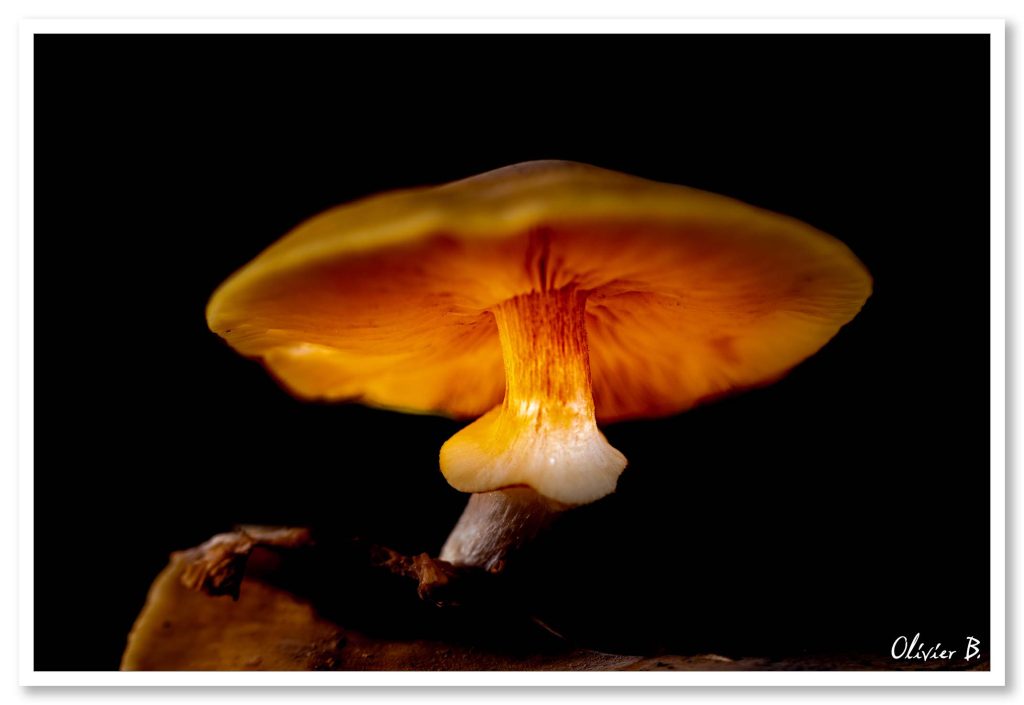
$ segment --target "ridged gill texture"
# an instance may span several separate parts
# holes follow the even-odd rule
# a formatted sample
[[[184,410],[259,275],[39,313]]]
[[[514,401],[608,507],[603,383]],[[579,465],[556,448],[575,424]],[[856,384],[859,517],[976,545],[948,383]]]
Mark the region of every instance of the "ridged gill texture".
[[[503,402],[451,438],[441,449],[440,462],[442,471],[453,486],[465,492],[486,492],[495,488],[525,485],[550,498],[566,504],[583,504],[614,491],[617,478],[626,465],[625,457],[609,445],[596,426],[585,324],[585,298],[571,287],[558,290],[526,293],[504,302],[494,309],[504,361],[506,386]]]
[[[607,447],[593,423],[673,414],[719,394],[771,382],[819,349],[860,310],[871,291],[870,274],[844,244],[804,223],[716,195],[569,162],[531,162],[442,186],[389,193],[332,209],[300,225],[227,280],[212,296],[207,312],[209,326],[241,353],[262,360],[287,388],[302,398],[359,402],[394,409],[480,419],[446,445],[449,478],[457,487],[479,491],[521,481],[544,493],[585,501],[613,488],[617,452]],[[589,460],[564,464],[563,478],[534,471],[545,457],[566,458],[568,453]],[[592,489],[567,491],[570,476],[590,473]],[[531,419],[545,433],[533,438],[511,419]],[[484,453],[496,459],[480,465],[475,479],[468,458]],[[540,398],[559,400],[537,417],[531,406]],[[574,392],[536,392],[545,385],[581,387]],[[542,321],[547,330],[523,330],[524,321]],[[581,389],[589,373],[591,390]]]

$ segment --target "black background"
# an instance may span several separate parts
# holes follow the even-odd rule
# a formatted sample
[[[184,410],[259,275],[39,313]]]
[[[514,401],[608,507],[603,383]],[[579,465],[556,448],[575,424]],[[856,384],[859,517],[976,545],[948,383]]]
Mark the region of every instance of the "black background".
[[[116,669],[127,631],[166,555],[238,523],[325,525],[407,550],[436,552],[465,503],[437,471],[437,449],[460,425],[450,420],[294,401],[256,363],[240,358],[205,327],[204,305],[217,284],[299,221],[337,203],[386,189],[443,182],[531,158],[571,159],[725,194],[803,219],[848,243],[874,274],[875,292],[860,315],[818,354],[777,384],[675,417],[610,426],[605,435],[631,460],[615,495],[566,516],[541,549],[540,583],[548,616],[581,642],[649,649],[863,650],[884,654],[901,633],[958,645],[969,635],[988,636],[988,40],[985,36],[109,37],[42,36],[35,49],[36,435],[36,669]]]

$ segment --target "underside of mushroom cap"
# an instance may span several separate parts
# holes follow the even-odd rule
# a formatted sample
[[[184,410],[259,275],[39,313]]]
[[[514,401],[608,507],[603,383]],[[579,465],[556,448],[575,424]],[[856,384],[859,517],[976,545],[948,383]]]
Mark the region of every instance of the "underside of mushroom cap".
[[[843,243],[801,222],[716,195],[569,162],[531,162],[442,186],[386,194],[332,209],[299,226],[226,281],[213,296],[206,311],[210,327],[243,354],[261,359],[286,387],[301,398],[356,401],[398,410],[466,417],[480,416],[503,401],[506,379],[494,310],[502,303],[531,292],[573,289],[583,298],[595,414],[599,422],[679,413],[708,397],[772,381],[815,352],[858,312],[872,289],[867,270]]]

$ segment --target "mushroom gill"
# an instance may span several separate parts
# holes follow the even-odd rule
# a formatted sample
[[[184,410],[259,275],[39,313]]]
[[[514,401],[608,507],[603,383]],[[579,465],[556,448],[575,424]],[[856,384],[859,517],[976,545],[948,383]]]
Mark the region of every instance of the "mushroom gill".
[[[594,501],[613,491],[627,461],[598,430],[597,423],[674,414],[722,394],[772,382],[825,345],[858,312],[872,290],[870,274],[844,243],[802,222],[712,194],[570,162],[543,161],[515,165],[445,185],[386,194],[332,209],[300,225],[227,280],[213,295],[207,309],[208,325],[241,353],[262,360],[290,391],[302,398],[360,402],[393,409],[477,418],[442,445],[439,466],[453,487],[474,494],[440,555],[449,561],[497,569],[506,555],[564,508]]]

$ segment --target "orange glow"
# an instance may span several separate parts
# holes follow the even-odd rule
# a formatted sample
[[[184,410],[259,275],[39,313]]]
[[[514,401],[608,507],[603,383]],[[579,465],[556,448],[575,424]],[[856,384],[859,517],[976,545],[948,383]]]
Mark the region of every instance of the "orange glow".
[[[440,450],[441,471],[453,486],[465,492],[483,492],[499,487],[527,485],[547,497],[566,504],[584,504],[612,492],[627,459],[608,444],[597,428],[592,394],[585,321],[586,297],[570,286],[559,290],[529,292],[503,302],[493,309],[504,359],[506,387],[503,403],[452,437]]]
[[[723,393],[769,383],[818,350],[858,313],[871,291],[871,275],[844,244],[804,223],[720,196],[569,162],[536,162],[509,167],[447,185],[385,194],[333,209],[300,225],[227,280],[212,296],[207,311],[208,325],[241,353],[263,361],[287,389],[301,398],[357,402],[404,411],[479,419],[446,443],[441,468],[458,489],[479,492],[525,483],[550,498],[571,503],[590,501],[612,490],[625,459],[607,444],[594,423],[675,414]],[[551,457],[560,470],[540,472]]]

